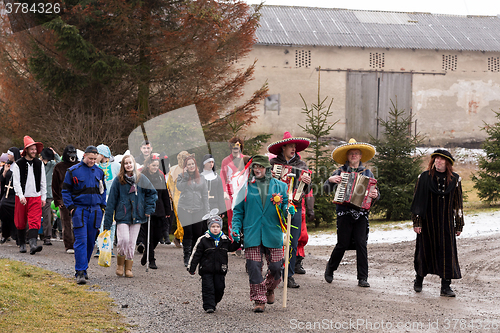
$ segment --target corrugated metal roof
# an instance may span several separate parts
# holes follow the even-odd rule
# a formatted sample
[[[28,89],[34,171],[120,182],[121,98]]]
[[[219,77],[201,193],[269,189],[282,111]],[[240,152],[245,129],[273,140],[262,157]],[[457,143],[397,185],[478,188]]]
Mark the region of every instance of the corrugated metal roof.
[[[485,51],[500,52],[500,16],[465,16],[422,13],[406,13],[307,7],[277,6],[264,5],[261,10],[261,24],[256,33],[258,40],[257,44],[270,45],[327,46],[380,48],[422,49]]]

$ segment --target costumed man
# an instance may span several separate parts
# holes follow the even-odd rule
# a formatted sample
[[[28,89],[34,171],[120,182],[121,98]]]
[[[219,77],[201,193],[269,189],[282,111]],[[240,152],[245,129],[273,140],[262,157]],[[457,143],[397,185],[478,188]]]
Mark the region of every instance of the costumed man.
[[[228,220],[228,231],[229,237],[232,241],[232,217],[233,215],[232,206],[234,191],[231,180],[233,175],[239,171],[243,170],[245,166],[245,159],[246,155],[243,154],[244,142],[240,137],[234,137],[229,140],[229,147],[231,150],[231,154],[223,159],[221,163],[221,170],[220,174],[224,191],[224,195],[225,201]]]
[[[177,205],[180,197],[181,191],[177,189],[177,180],[179,175],[182,174],[184,161],[190,154],[186,151],[181,151],[177,156],[178,164],[171,167],[167,178],[167,187],[172,203],[176,221],[176,230],[174,233],[174,242],[175,246],[179,248],[182,247],[180,243],[183,241],[184,231],[178,217]]]
[[[460,236],[464,225],[462,188],[461,183],[461,177],[453,171],[454,158],[448,150],[438,149],[432,153],[427,170],[420,175],[416,184],[411,210],[414,230],[417,234],[414,261],[414,266],[416,273],[416,278],[414,282],[414,289],[417,293],[422,291],[423,279],[428,274],[438,275],[441,279],[441,296],[450,297],[456,296],[450,285],[452,279],[461,279],[461,274],[458,259],[456,236]]]
[[[62,228],[62,235],[63,241],[65,248],[67,254],[74,254],[74,239],[73,230],[70,212],[64,204],[62,193],[63,186],[66,173],[69,168],[79,163],[76,148],[72,145],[67,145],[63,152],[62,161],[56,164],[53,171],[52,180],[52,192],[54,205],[59,208],[59,210]]]
[[[96,161],[96,165],[103,170],[105,178],[106,189],[110,189],[114,179],[118,174],[120,170],[120,164],[114,161],[110,149],[107,145],[101,144],[96,147],[98,152],[98,156]],[[110,246],[112,252],[112,256],[114,256],[113,248],[116,230],[116,223],[114,220],[110,230],[110,239],[112,240]],[[96,253],[94,256],[99,258],[99,250],[98,247]],[[101,232],[105,229],[102,223],[99,231]],[[106,202],[108,198],[109,191],[107,191]],[[97,247],[97,241],[96,244]]]
[[[302,199],[310,190],[311,178],[306,163],[302,161],[298,153],[306,149],[310,143],[309,139],[297,137],[293,138],[289,132],[285,132],[282,140],[273,143],[268,146],[268,151],[276,156],[269,161],[273,169],[275,164],[291,167],[291,173],[295,174],[293,185],[294,192],[298,187],[301,179],[304,183],[303,192],[299,199],[291,201],[295,207],[297,212],[294,216],[291,222],[290,239],[290,253],[288,254],[289,262],[288,279],[287,288],[299,288],[300,286],[294,279],[297,251],[298,241],[301,233],[302,219],[302,208],[301,203]],[[272,177],[278,177],[274,172]],[[281,176],[278,178],[290,180],[285,178]]]
[[[60,160],[60,156],[51,148],[44,148],[41,153],[42,161],[44,163],[44,167],[46,176],[47,190],[47,196],[45,205],[42,207],[43,225],[43,245],[52,245],[51,241],[52,231],[52,222],[53,214],[51,206],[53,200],[52,189],[52,183],[53,171],[55,166]]]
[[[283,264],[283,234],[285,213],[295,214],[294,206],[289,207],[290,211],[287,210],[288,201],[287,184],[272,177],[271,172],[271,166],[267,157],[262,155],[255,155],[251,161],[251,169],[248,180],[236,195],[233,218],[233,239],[239,243],[241,232],[245,238],[244,242],[246,265],[249,277],[250,291],[250,300],[255,302],[253,312],[264,312],[266,303],[273,304],[275,300],[274,290],[280,283]],[[263,261],[264,254],[267,262],[267,268],[266,279],[262,277]]]
[[[18,231],[19,244],[21,254],[26,252],[25,242],[27,237],[29,242],[31,255],[41,251],[43,247],[37,245],[38,230],[41,228],[42,208],[45,204],[46,198],[46,179],[44,165],[36,156],[42,152],[43,144],[39,142],[35,142],[31,137],[25,135],[24,140],[24,148],[21,154],[21,158],[13,163],[11,168],[13,180],[13,184],[16,195],[15,202],[15,214],[14,218],[16,227]],[[26,224],[28,224],[29,228],[26,234]]]
[[[336,204],[337,220],[337,243],[331,254],[330,258],[326,266],[324,277],[327,283],[332,283],[334,272],[338,267],[344,255],[345,251],[350,249],[353,239],[356,251],[357,271],[358,286],[363,287],[370,287],[368,280],[368,267],[367,244],[369,225],[369,210],[343,204]],[[341,181],[341,172],[347,172],[351,173],[355,172],[374,179],[373,173],[362,165],[374,157],[376,151],[374,146],[367,143],[357,142],[353,139],[350,139],[349,143],[341,145],[332,152],[332,157],[337,163],[342,165],[325,181],[324,186],[325,193],[335,193],[338,185]],[[374,187],[370,191],[368,195],[374,201],[379,199],[380,195],[378,189]]]
[[[74,247],[75,257],[75,275],[77,284],[85,284],[88,277],[87,269],[93,250],[97,234],[102,221],[103,215],[106,205],[106,188],[104,172],[95,164],[97,159],[98,151],[95,146],[88,146],[85,150],[82,161],[68,169],[65,176],[62,192],[64,205],[69,211],[72,217],[74,237],[75,237]]]
[[[2,228],[2,237],[0,241],[0,245],[4,243],[11,237],[19,247],[17,229],[14,222],[15,210],[15,198],[16,196],[12,185],[13,181],[11,167],[13,163],[21,158],[21,157],[18,147],[10,147],[7,153],[8,160],[0,171],[0,184],[1,190],[0,213],[0,217]]]

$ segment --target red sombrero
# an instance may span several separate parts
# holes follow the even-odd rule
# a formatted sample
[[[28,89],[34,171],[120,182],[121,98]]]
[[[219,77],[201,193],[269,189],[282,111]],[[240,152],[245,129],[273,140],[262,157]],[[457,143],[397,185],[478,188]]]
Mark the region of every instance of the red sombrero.
[[[300,137],[295,137],[297,138],[292,137],[290,133],[288,131],[283,134],[283,139],[279,141],[273,143],[268,146],[268,151],[273,154],[278,155],[282,152],[281,147],[287,144],[294,143],[296,144],[296,152],[299,152],[304,150],[309,146],[310,142],[310,140],[306,138]]]
[[[40,142],[34,142],[34,140],[29,136],[24,136],[23,140],[24,142],[24,147],[22,152],[21,155],[22,156],[24,157],[26,154],[26,149],[31,146],[34,145],[36,145],[37,149],[37,154],[40,154],[43,149],[43,144]]]

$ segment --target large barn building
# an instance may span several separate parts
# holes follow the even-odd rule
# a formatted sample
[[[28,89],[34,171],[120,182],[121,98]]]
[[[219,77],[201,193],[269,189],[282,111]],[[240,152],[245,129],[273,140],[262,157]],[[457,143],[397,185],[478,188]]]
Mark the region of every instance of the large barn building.
[[[328,98],[326,106],[333,97],[331,122],[338,121],[331,136],[344,141],[354,136],[357,140],[370,141],[370,136],[380,137],[382,130],[379,119],[386,119],[393,102],[411,116],[414,122],[410,131],[424,135],[426,145],[455,146],[477,146],[487,135],[480,127],[496,121],[494,111],[500,111],[500,16],[465,16],[318,8],[279,6],[263,6],[261,13],[261,25],[257,32],[258,41],[245,64],[258,60],[254,79],[245,89],[248,96],[267,80],[270,95],[260,107],[258,121],[248,129],[251,134],[274,133],[277,139],[286,129],[296,136],[305,135],[299,125],[305,125],[302,96],[309,105],[318,102],[318,76],[320,75],[320,99]]]

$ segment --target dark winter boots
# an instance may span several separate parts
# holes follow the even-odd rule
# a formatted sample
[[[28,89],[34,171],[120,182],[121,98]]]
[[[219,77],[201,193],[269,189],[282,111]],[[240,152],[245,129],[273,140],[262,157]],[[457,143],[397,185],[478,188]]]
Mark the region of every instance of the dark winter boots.
[[[38,231],[35,229],[29,229],[27,233],[28,241],[29,239],[30,251],[30,255],[33,255],[38,252],[42,251],[43,247],[41,245],[39,246],[37,245]]]
[[[303,262],[304,257],[298,256],[296,257],[295,272],[297,274],[306,274],[306,272],[302,265],[302,260]]]
[[[450,279],[446,280],[447,279],[442,279],[441,282],[441,291],[440,295],[442,296],[449,297],[455,297],[456,295],[450,287],[451,281]]]
[[[417,274],[415,277],[414,284],[414,288],[415,292],[421,292],[422,290],[423,285],[423,281],[424,277],[420,276]]]
[[[186,267],[188,266],[192,250],[192,240],[188,240],[184,238],[182,245],[183,245],[184,262],[184,266]]]
[[[333,279],[334,270],[332,268],[330,264],[330,262],[328,262],[326,266],[325,272],[324,275],[325,281],[328,283],[332,283]]]
[[[25,253],[27,252],[26,247],[26,230],[24,229],[20,230],[19,228],[18,231],[18,236],[19,248],[20,248],[19,252],[21,253]]]

